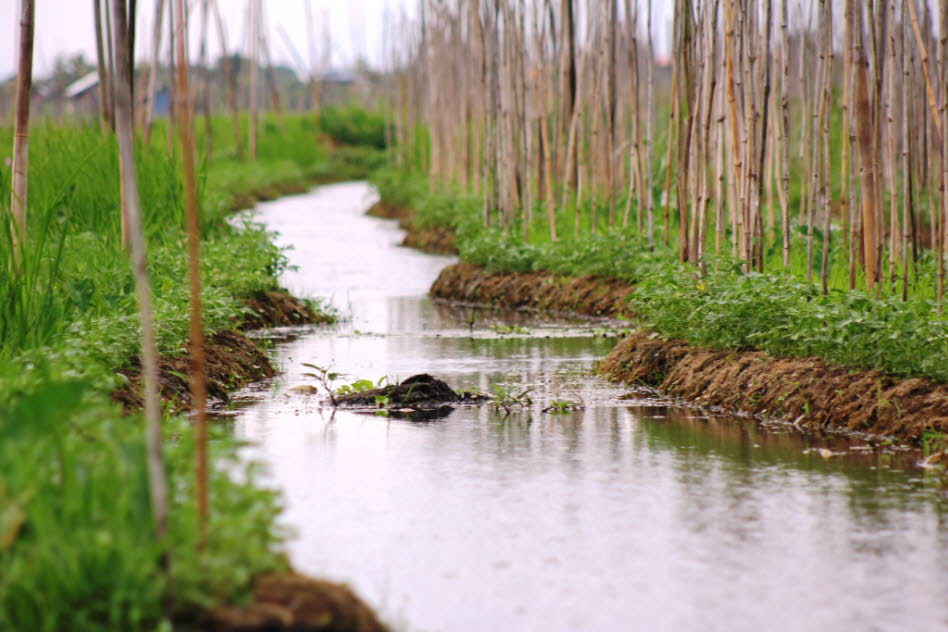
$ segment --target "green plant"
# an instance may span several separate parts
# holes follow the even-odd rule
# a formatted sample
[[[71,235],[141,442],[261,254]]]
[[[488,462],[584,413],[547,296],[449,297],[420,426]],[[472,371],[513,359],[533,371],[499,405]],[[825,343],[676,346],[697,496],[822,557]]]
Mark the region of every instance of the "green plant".
[[[337,403],[336,396],[337,392],[333,387],[333,383],[345,375],[326,368],[308,363],[302,363],[303,366],[313,369],[316,372],[307,372],[302,375],[313,378],[327,395],[332,405],[336,407]]]
[[[534,389],[530,388],[518,390],[512,387],[500,384],[492,384],[490,388],[491,402],[492,407],[497,411],[502,411],[505,417],[510,415],[515,410],[520,410],[532,406],[533,402],[528,394]]]

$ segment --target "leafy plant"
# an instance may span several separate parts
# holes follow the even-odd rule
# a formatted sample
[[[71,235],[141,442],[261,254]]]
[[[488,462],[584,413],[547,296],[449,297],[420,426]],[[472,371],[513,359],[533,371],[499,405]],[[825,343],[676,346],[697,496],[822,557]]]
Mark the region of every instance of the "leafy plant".
[[[534,389],[530,388],[520,390],[500,384],[494,384],[490,386],[491,404],[494,409],[498,411],[503,411],[505,417],[510,415],[515,410],[520,410],[532,406],[533,402],[528,394]]]

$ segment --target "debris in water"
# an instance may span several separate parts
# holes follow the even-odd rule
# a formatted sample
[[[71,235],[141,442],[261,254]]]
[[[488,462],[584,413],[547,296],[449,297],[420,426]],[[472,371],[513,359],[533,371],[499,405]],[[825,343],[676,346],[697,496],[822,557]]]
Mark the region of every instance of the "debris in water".
[[[415,420],[428,420],[446,416],[458,405],[483,403],[489,398],[484,395],[467,392],[456,392],[443,381],[428,374],[417,374],[397,384],[390,384],[383,387],[336,396],[335,400],[336,406],[381,410],[394,417],[404,417]]]

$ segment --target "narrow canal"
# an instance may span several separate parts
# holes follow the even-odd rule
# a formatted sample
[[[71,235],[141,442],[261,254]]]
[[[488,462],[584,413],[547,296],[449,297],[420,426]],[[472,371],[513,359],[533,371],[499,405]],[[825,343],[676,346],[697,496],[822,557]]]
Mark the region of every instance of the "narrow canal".
[[[453,260],[399,248],[401,234],[394,222],[364,216],[375,195],[368,184],[347,182],[258,206],[256,218],[279,233],[297,270],[285,274],[284,284],[296,294],[329,297],[347,318],[336,326],[281,331],[274,348],[282,376],[241,393],[233,415],[236,434],[254,444],[247,452],[268,465],[269,480],[285,494],[286,520],[297,533],[290,546],[292,561],[300,571],[349,583],[398,629],[414,631],[693,630],[948,630],[948,494],[913,465],[918,455],[875,450],[857,439],[831,442],[650,400],[589,376],[590,367],[615,344],[603,323],[537,323],[522,315],[475,312],[431,304],[425,293],[440,269]],[[315,384],[303,362],[347,374],[336,384],[431,373],[457,389],[484,390],[496,383],[516,394],[528,388],[534,404],[506,416],[489,406],[456,410],[444,420],[422,423],[321,408],[317,396],[303,394],[296,387]],[[560,414],[542,412],[554,399],[584,404],[585,408]]]

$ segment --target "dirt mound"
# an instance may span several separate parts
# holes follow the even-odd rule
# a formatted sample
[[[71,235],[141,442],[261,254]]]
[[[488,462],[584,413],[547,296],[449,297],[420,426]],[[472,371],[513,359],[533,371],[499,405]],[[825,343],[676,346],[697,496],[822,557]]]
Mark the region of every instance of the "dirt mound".
[[[204,629],[219,632],[273,632],[293,630],[299,632],[385,632],[389,629],[380,622],[372,610],[347,586],[313,578],[291,572],[287,573],[264,575],[256,581],[253,592],[253,603],[247,606],[219,608],[211,612],[210,620]]]
[[[207,388],[209,397],[226,401],[230,392],[246,384],[273,376],[275,372],[266,353],[253,341],[238,331],[225,330],[209,337],[206,341]],[[190,396],[187,376],[190,370],[190,362],[187,356],[164,357],[159,359],[159,385],[161,398],[170,403],[175,410],[190,410]],[[125,385],[112,393],[111,398],[128,410],[140,409],[143,405],[142,392],[142,380],[140,368],[137,362],[121,372],[128,380]]]
[[[697,348],[679,340],[666,341],[643,330],[626,338],[597,366],[597,371],[615,381],[656,386],[669,395],[704,406],[794,422],[800,428],[857,431],[918,441],[926,431],[948,432],[948,385],[921,378],[899,379],[886,376],[876,371],[856,371],[830,366],[816,358],[796,359],[774,358],[760,351],[720,351]]]
[[[397,384],[387,385],[383,387],[336,397],[336,404],[343,406],[375,407],[379,397],[386,397],[388,406],[411,407],[433,407],[462,401],[462,395],[456,392],[444,382],[427,374],[420,374],[411,377]]]
[[[267,291],[259,294],[245,301],[246,305],[255,311],[256,315],[246,316],[238,328],[244,330],[251,330],[265,327],[288,326],[312,323],[324,323],[333,321],[332,317],[315,310],[304,301],[297,298],[284,291]]]
[[[227,401],[228,393],[250,383],[271,377],[276,374],[267,354],[260,345],[239,331],[225,330],[216,333],[206,339],[207,390],[210,398]],[[272,291],[247,300],[247,305],[256,311],[257,316],[247,318],[238,326],[244,330],[270,326],[294,325],[332,320],[324,314],[313,310],[302,301],[284,292]],[[159,389],[161,398],[178,411],[190,409],[190,396],[188,378],[190,363],[187,355],[166,356],[159,358]],[[112,393],[110,397],[127,411],[143,408],[141,368],[137,358],[130,367],[119,372],[127,378],[126,384]]]
[[[461,263],[444,268],[429,292],[433,297],[460,302],[484,304],[511,309],[532,309],[542,311],[563,312],[593,316],[616,317],[629,317],[633,315],[627,301],[634,290],[633,286],[619,280],[588,276],[584,277],[565,277],[543,272],[523,273],[489,272],[477,266]]]
[[[390,203],[384,200],[380,200],[370,207],[366,214],[378,218],[398,220],[400,228],[407,232],[401,245],[432,254],[457,254],[456,235],[450,227],[433,227],[423,228],[414,223],[412,210],[407,208]]]
[[[410,223],[405,229],[407,233],[402,243],[404,247],[410,247],[431,254],[442,254],[449,255],[458,253],[454,231],[449,228],[442,227],[424,228],[419,228]]]
[[[403,220],[408,219],[411,215],[411,210],[398,205],[392,204],[384,200],[379,200],[366,211],[366,214],[375,217],[386,219],[392,219]]]

